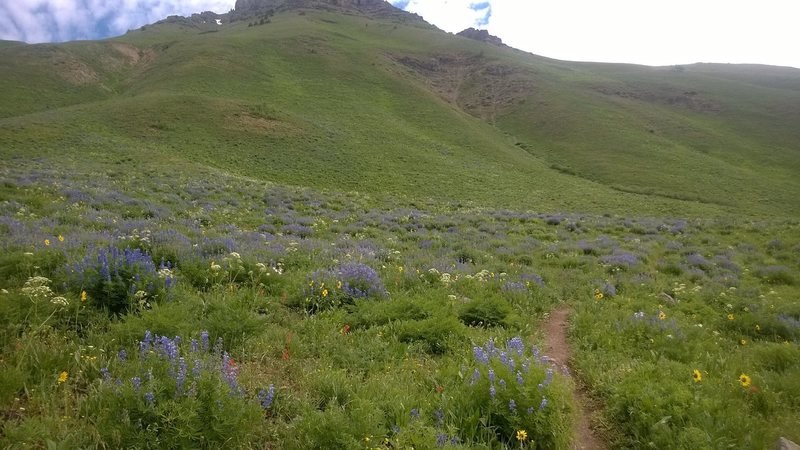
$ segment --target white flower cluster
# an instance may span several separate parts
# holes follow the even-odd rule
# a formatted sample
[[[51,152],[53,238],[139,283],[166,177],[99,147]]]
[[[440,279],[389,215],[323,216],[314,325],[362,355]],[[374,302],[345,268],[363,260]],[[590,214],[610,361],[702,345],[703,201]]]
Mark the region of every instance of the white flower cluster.
[[[33,300],[37,300],[49,298],[54,294],[48,285],[52,281],[46,277],[36,276],[28,279],[21,290],[21,292]]]
[[[118,236],[119,240],[129,240],[138,241],[144,243],[149,243],[151,234],[150,230],[144,229],[140,233],[138,229],[133,229],[130,235],[126,235]]]
[[[68,306],[69,303],[67,299],[63,297],[59,296],[57,297],[53,297],[50,301],[51,303],[55,305],[64,307]]]

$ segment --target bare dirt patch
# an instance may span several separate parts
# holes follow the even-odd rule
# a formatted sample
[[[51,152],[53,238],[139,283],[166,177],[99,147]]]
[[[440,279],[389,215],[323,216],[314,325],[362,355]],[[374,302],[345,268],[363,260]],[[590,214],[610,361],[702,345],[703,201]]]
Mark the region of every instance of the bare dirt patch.
[[[425,57],[406,55],[387,55],[391,60],[424,79],[432,91],[447,101],[454,104],[469,114],[491,121],[512,106],[522,102],[532,93],[535,87],[535,74],[530,70],[492,61],[480,55],[462,54],[455,53]]]
[[[571,310],[565,305],[551,312],[547,320],[543,325],[543,330],[545,337],[545,350],[547,355],[555,360],[560,365],[570,365],[571,351],[567,339],[568,320]],[[578,412],[578,418],[574,430],[576,439],[573,445],[572,450],[602,450],[608,447],[592,428],[592,413],[597,407],[580,387],[576,386],[573,389],[573,395]]]

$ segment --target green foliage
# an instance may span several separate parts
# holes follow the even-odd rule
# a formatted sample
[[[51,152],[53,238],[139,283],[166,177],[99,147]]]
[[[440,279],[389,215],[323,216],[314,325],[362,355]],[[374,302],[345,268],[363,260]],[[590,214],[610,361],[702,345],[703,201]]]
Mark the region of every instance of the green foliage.
[[[599,403],[600,421],[613,431],[611,448],[768,448],[780,434],[800,442],[796,74],[763,68],[688,66],[680,73],[615,65],[560,63],[452,38],[429,28],[311,10],[304,15],[276,14],[268,27],[225,24],[216,33],[195,34],[173,23],[149,26],[117,40],[0,48],[0,448],[432,448],[444,437],[464,448],[516,448],[518,430],[527,431],[525,448],[568,448],[574,408],[562,364]],[[474,341],[524,336],[526,358],[543,337],[545,313],[565,302],[575,311],[569,324],[572,361],[558,361],[553,381],[544,387],[549,364],[536,362],[528,373],[493,359],[489,366],[469,361]],[[144,332],[184,338],[177,361],[138,350]],[[416,69],[432,61],[457,83],[455,108],[430,88],[438,84]],[[144,265],[126,263],[100,277],[99,250],[139,251]],[[510,93],[508,99],[484,98],[485,85],[510,92],[492,75],[505,72],[537,89]],[[236,362],[238,394],[222,369],[223,352]],[[98,76],[74,85],[70,69],[84,64]],[[43,296],[22,290],[32,277],[48,277]],[[209,351],[193,352],[191,338],[209,330]],[[635,266],[608,263],[604,255],[635,255]],[[274,402],[264,409],[259,391],[274,383]],[[468,61],[471,70],[450,71],[447,60]],[[176,378],[184,357],[188,381],[180,391]],[[494,398],[489,393],[488,366],[498,381]],[[348,293],[342,267],[352,268]],[[617,288],[596,299],[594,289]]]
[[[491,327],[501,325],[507,325],[507,319],[511,310],[510,306],[504,300],[492,297],[487,297],[469,301],[468,303],[461,308],[458,315],[460,320],[465,324],[471,326],[478,326]]]
[[[397,337],[402,342],[421,344],[425,350],[434,354],[442,354],[446,352],[460,340],[464,335],[464,326],[452,317],[432,317],[427,319],[410,321],[401,321],[395,325]]]

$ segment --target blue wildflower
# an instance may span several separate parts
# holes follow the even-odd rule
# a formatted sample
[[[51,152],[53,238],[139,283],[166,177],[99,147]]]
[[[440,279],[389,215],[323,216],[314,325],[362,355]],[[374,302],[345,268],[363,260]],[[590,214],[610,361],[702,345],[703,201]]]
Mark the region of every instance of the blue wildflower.
[[[480,373],[479,369],[475,368],[472,375],[470,383],[470,385],[474,385],[480,378]]]
[[[274,400],[275,394],[275,388],[273,384],[270,384],[266,393],[263,389],[259,392],[258,396],[261,405],[264,410],[269,409]]]

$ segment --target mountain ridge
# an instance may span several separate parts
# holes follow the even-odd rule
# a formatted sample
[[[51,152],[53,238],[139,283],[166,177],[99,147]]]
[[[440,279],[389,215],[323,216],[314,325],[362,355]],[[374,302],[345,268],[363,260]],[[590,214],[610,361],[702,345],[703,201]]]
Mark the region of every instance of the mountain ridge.
[[[798,214],[796,171],[800,166],[794,122],[799,116],[794,71],[777,68],[695,65],[657,68],[616,64],[578,63],[554,60],[449,34],[432,27],[345,10],[324,2],[323,7],[276,11],[263,26],[252,26],[252,19],[214,24],[210,15],[190,23],[163,21],[114,39],[95,42],[0,47],[5,56],[0,64],[7,89],[0,93],[0,141],[11,143],[4,155],[38,151],[23,136],[52,146],[101,134],[119,145],[165,151],[249,176],[312,187],[348,189],[476,201],[480,204],[581,211],[626,211],[701,214]],[[310,167],[327,175],[321,178],[307,172]],[[38,123],[50,123],[46,133]]]

